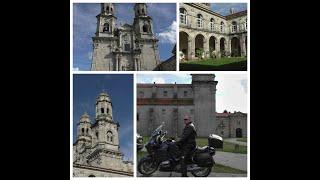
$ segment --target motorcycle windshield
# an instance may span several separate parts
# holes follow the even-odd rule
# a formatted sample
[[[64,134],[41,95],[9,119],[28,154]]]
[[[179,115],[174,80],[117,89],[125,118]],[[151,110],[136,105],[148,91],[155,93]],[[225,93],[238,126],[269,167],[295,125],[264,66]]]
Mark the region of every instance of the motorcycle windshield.
[[[155,129],[151,135],[151,138],[157,135],[158,135],[158,134],[162,129],[162,128],[164,125],[164,123],[163,123]]]

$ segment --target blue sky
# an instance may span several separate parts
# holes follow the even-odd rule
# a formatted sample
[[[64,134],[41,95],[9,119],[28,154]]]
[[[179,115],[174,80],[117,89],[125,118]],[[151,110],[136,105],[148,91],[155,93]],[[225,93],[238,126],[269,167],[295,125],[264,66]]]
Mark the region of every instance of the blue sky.
[[[211,3],[211,10],[225,16],[230,14],[230,8],[234,8],[235,12],[244,11],[242,10],[247,10],[247,3]]]
[[[240,111],[246,113],[247,113],[247,76],[244,74],[216,74],[216,78],[214,79],[218,81],[217,87],[216,98],[216,112],[222,112],[225,110],[232,112],[236,111]],[[165,83],[174,84],[175,82],[178,84],[191,84],[192,79],[190,74],[137,74],[137,83],[152,83],[154,82],[163,84]]]
[[[73,6],[73,66],[74,70],[90,70],[92,55],[92,38],[96,30],[96,24],[97,20],[96,17],[100,12],[100,4],[94,3],[74,3]],[[165,60],[172,56],[171,52],[174,45],[176,41],[176,3],[154,3],[152,4],[147,4],[148,10],[149,15],[153,18],[153,22],[154,32],[160,41],[159,42],[159,51],[161,60]],[[133,23],[134,13],[133,8],[134,4],[124,3],[115,4],[115,15],[118,19],[117,20],[118,25],[126,23],[131,24]]]
[[[75,142],[77,130],[76,125],[79,121],[80,117],[84,112],[86,110],[90,117],[91,122],[94,123],[95,111],[95,101],[97,96],[104,90],[108,93],[111,98],[113,105],[113,120],[120,123],[119,133],[120,143],[120,151],[125,154],[125,160],[133,160],[133,75],[128,75],[124,74],[118,75],[114,74],[110,75],[76,74],[73,78],[73,122],[73,142]]]

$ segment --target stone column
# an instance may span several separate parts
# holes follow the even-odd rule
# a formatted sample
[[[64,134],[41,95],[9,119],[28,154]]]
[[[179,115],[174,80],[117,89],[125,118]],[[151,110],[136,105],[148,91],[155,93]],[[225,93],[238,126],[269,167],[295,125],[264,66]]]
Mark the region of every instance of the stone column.
[[[118,60],[119,62],[119,57],[118,56],[120,55],[116,54],[115,57],[116,63],[115,61],[116,66],[115,67],[115,71],[118,71],[118,67],[119,63]]]
[[[209,41],[205,36],[204,38],[204,45],[203,43],[204,49],[204,58],[206,58],[210,57],[209,54],[210,56],[209,51],[210,51],[209,48],[210,50],[209,45]]]
[[[135,56],[134,61],[134,70],[137,71],[138,70],[137,65],[137,58]]]
[[[120,68],[122,68],[121,63],[121,55],[118,56],[119,60],[118,58],[119,65],[118,66],[118,71],[119,71],[123,70]]]
[[[246,56],[247,54],[246,50],[247,52],[246,47],[245,40],[245,36],[240,39],[242,40],[241,47],[241,56]]]
[[[231,37],[228,41],[227,45],[229,53],[228,52],[229,56],[231,56],[232,49],[231,46],[232,42],[231,44]]]
[[[195,59],[195,38],[191,37],[190,39],[191,49],[190,51],[191,59]]]

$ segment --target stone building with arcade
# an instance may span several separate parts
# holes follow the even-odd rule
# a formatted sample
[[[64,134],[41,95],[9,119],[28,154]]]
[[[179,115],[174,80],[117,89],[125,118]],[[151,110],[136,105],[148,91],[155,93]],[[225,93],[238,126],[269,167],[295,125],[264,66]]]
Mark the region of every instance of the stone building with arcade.
[[[247,57],[247,10],[238,12],[235,12],[233,8],[229,9],[231,14],[224,16],[211,10],[211,3],[180,3],[179,10],[180,17],[179,20],[179,50],[183,57],[180,61],[185,61],[193,59],[206,58],[217,58],[226,56],[229,57]]]

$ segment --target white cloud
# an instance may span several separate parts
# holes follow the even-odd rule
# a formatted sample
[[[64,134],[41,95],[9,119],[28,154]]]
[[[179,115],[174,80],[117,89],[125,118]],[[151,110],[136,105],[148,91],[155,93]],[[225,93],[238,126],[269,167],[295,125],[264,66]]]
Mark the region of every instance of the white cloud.
[[[160,39],[160,42],[165,43],[175,44],[176,42],[176,29],[177,25],[176,21],[173,21],[171,25],[158,35]]]
[[[155,82],[157,84],[165,84],[166,82],[164,78],[158,77],[154,77],[152,80],[152,82]]]
[[[216,76],[216,80],[218,81],[216,96],[216,111],[221,113],[224,109],[231,112],[236,111],[247,112],[247,103],[246,82],[246,75],[226,74],[222,75],[222,74]]]
[[[79,67],[75,67],[74,69],[73,67],[73,71],[79,71]]]

